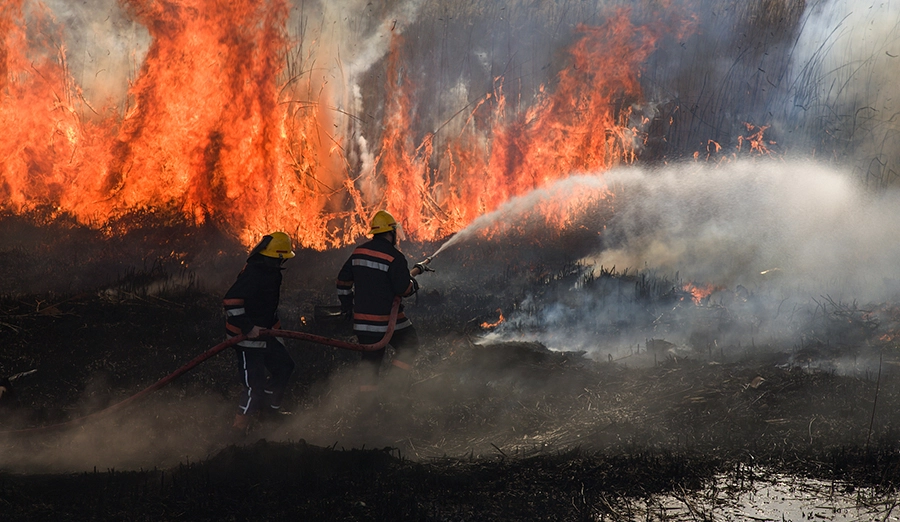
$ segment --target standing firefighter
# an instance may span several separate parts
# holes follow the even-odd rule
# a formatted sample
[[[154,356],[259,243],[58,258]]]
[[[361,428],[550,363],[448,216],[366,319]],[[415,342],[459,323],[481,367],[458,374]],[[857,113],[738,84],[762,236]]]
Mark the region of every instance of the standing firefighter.
[[[402,230],[392,215],[385,211],[378,211],[372,219],[369,234],[373,236],[371,240],[356,248],[341,268],[336,283],[343,314],[352,315],[355,334],[360,344],[374,344],[381,340],[387,332],[393,303],[397,296],[406,297],[415,293],[419,288],[414,276],[428,270],[425,262],[417,263],[411,272],[405,257],[397,248],[397,240],[404,239]],[[404,313],[401,305],[397,316],[395,328],[389,344],[396,350],[392,362],[392,372],[399,371],[406,375],[412,368],[419,345],[418,337],[415,329]],[[360,373],[359,392],[377,392],[377,380],[385,349],[363,352]]]
[[[294,256],[290,237],[283,232],[274,232],[263,237],[259,244],[253,248],[235,282],[226,293],[223,300],[226,318],[226,334],[229,339],[243,333],[248,337],[235,345],[241,380],[245,388],[233,426],[237,430],[245,432],[250,428],[251,415],[261,412],[281,412],[281,403],[287,384],[295,365],[281,338],[259,335],[260,329],[279,329],[280,325],[277,311],[280,299],[283,263]]]

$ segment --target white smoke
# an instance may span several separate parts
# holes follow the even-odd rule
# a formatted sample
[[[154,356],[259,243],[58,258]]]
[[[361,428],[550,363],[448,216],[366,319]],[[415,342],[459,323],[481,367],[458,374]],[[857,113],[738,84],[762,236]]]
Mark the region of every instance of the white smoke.
[[[804,119],[812,132],[826,132],[836,138],[836,142],[844,146],[835,151],[857,160],[856,169],[865,176],[890,174],[897,171],[896,151],[900,149],[900,22],[900,5],[896,2],[861,2],[853,0],[821,0],[809,3],[793,57],[793,75],[790,112]]]
[[[357,182],[366,204],[373,205],[380,197],[379,181],[374,175],[376,151],[370,150],[369,143],[374,137],[364,135],[364,127],[370,122],[364,116],[363,97],[374,90],[379,90],[384,86],[366,84],[367,75],[372,67],[382,61],[389,51],[393,35],[399,35],[416,19],[423,0],[411,0],[389,4],[362,0],[349,0],[335,1],[324,0],[318,3],[295,1],[291,11],[289,34],[303,52],[300,59],[305,61],[299,72],[303,76],[299,85],[304,85],[302,96],[311,98],[319,108],[317,115],[319,128],[329,135],[323,139],[330,142],[343,142],[345,137],[357,146],[347,148],[346,153],[361,174]],[[332,158],[320,158],[320,166],[330,165],[336,186],[343,181],[345,163]]]
[[[316,64],[312,75],[323,78],[333,92],[322,101],[330,103],[339,110],[356,115],[361,108],[361,95],[363,90],[359,83],[372,66],[384,58],[390,49],[392,34],[399,34],[415,20],[422,1],[414,0],[387,5],[382,5],[364,0],[346,0],[338,2],[323,1],[318,6],[300,2],[292,8],[291,32],[315,57]]]
[[[90,2],[73,2],[65,0],[45,0],[45,4],[63,28],[68,68],[74,80],[81,88],[85,101],[98,111],[109,107],[120,108],[124,106],[129,82],[136,77],[150,43],[150,38],[146,28],[129,19],[117,0],[97,0]]]
[[[648,268],[679,273],[686,279],[729,287],[756,285],[762,272],[777,269],[792,283],[809,289],[855,294],[861,298],[878,299],[885,279],[900,279],[900,266],[896,262],[900,246],[893,238],[900,237],[900,195],[894,192],[867,195],[845,170],[807,160],[783,161],[738,161],[716,167],[700,164],[675,165],[656,171],[623,168],[604,177],[624,195],[607,233],[615,239],[609,249],[599,254],[596,262],[609,266]]]
[[[673,289],[690,282],[721,289],[712,299],[729,299],[729,307],[693,311],[689,295],[663,314],[668,318],[649,318],[643,330],[619,330],[617,325],[641,323],[634,318],[647,313],[648,302],[621,298],[634,295],[633,282],[611,281],[588,288],[580,278],[559,282],[567,288],[538,288],[520,301],[489,339],[535,339],[554,349],[584,349],[597,354],[616,353],[657,336],[665,336],[681,345],[708,333],[714,343],[750,344],[764,334],[772,343],[797,343],[802,317],[821,300],[868,305],[894,299],[900,294],[900,242],[900,192],[865,192],[849,170],[808,160],[765,160],[740,160],[725,164],[689,163],[671,165],[660,169],[622,168],[601,175],[573,177],[513,201],[492,216],[514,221],[545,198],[569,198],[607,186],[616,196],[596,203],[616,209],[609,220],[579,223],[601,237],[596,252],[580,260],[596,274],[615,267],[616,272],[653,274],[668,280]],[[730,313],[734,321],[747,323],[741,332],[704,332],[703,313]],[[607,332],[619,346],[599,341]],[[466,232],[453,241],[459,244],[472,234]],[[603,212],[585,212],[584,216],[602,216]],[[472,228],[482,228],[486,225],[476,221]]]

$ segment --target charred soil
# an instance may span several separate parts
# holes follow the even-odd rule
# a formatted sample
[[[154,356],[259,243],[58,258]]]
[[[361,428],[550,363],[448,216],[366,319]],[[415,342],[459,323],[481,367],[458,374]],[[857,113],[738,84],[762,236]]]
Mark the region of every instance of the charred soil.
[[[235,436],[229,428],[239,390],[232,351],[223,352],[144,400],[122,410],[53,428],[127,399],[222,340],[220,285],[175,279],[169,270],[125,270],[112,284],[86,291],[7,294],[0,305],[0,373],[14,378],[15,403],[5,405],[0,423],[0,503],[4,520],[272,520],[285,519],[358,520],[634,520],[636,502],[661,494],[687,495],[728,476],[733,485],[758,478],[760,473],[788,473],[891,493],[900,483],[899,431],[892,413],[900,407],[900,380],[888,345],[859,344],[854,357],[872,356],[880,364],[851,373],[814,365],[792,350],[749,344],[729,350],[647,351],[660,343],[649,343],[626,358],[596,357],[581,351],[551,350],[531,340],[485,342],[481,322],[495,317],[504,296],[465,286],[423,292],[407,305],[424,343],[412,380],[388,375],[377,398],[364,402],[352,392],[355,353],[306,342],[289,342],[297,367],[288,399],[292,414],[258,420],[248,437]],[[338,266],[343,253],[307,254],[287,268],[282,313],[285,328],[349,339],[347,324],[315,321],[315,306],[334,303],[330,270],[313,276],[309,266]],[[240,268],[240,255],[223,262],[228,275]]]

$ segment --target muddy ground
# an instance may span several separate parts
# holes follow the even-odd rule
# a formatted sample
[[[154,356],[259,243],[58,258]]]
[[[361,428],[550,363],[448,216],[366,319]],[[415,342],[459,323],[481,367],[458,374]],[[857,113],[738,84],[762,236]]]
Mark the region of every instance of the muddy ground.
[[[692,338],[671,342],[645,335],[629,352],[605,350],[614,337],[596,333],[600,351],[550,350],[522,332],[518,339],[488,337],[501,309],[510,312],[523,288],[542,288],[550,295],[574,276],[584,283],[603,278],[646,308],[648,318],[673,308],[708,319],[729,306],[708,301],[694,302],[671,284],[609,273],[588,277],[567,258],[514,263],[486,248],[443,260],[443,273],[422,275],[423,289],[407,308],[422,338],[422,352],[411,381],[387,378],[377,401],[366,402],[353,393],[354,352],[296,340],[288,346],[298,365],[287,401],[292,414],[261,420],[247,437],[229,430],[239,390],[233,352],[226,350],[164,388],[109,415],[102,411],[160,380],[223,339],[220,297],[242,264],[242,251],[219,237],[184,240],[200,247],[189,256],[158,254],[152,262],[128,262],[160,238],[146,233],[139,241],[123,242],[112,252],[102,244],[69,237],[62,246],[79,250],[80,262],[67,261],[55,272],[43,252],[20,245],[3,253],[5,280],[0,307],[0,376],[14,376],[16,403],[5,406],[0,421],[0,516],[3,520],[642,520],[726,520],[687,499],[716,487],[722,498],[776,474],[820,479],[844,491],[856,488],[883,500],[892,498],[900,480],[897,409],[900,405],[900,376],[887,311],[879,322],[850,306],[831,309],[833,342],[809,334],[777,347],[750,335],[729,345]],[[349,324],[316,318],[316,305],[334,305],[333,278],[347,252],[303,252],[287,266],[282,312],[284,327],[349,340]],[[684,499],[678,516],[655,499],[666,496]],[[407,248],[412,259],[433,251],[434,244]],[[637,319],[617,329],[639,329],[648,325]],[[189,250],[177,242],[166,245],[173,252]],[[59,242],[45,251],[60,256]]]

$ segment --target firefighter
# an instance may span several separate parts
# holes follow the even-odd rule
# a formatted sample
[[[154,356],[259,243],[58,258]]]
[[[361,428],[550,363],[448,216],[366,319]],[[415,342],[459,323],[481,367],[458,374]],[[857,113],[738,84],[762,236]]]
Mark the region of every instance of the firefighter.
[[[427,267],[427,262],[417,263],[411,271],[405,257],[397,248],[398,241],[405,239],[402,229],[391,214],[383,210],[376,213],[371,221],[369,233],[372,239],[356,248],[341,268],[336,283],[342,313],[352,318],[354,331],[360,344],[375,344],[383,338],[388,329],[390,315],[395,297],[407,297],[419,290],[415,276],[432,269]],[[412,323],[405,314],[401,304],[390,343],[396,352],[391,363],[391,371],[408,377],[400,380],[408,382],[409,373],[412,369],[419,345],[417,333]],[[378,377],[386,349],[363,352],[359,370],[359,390],[363,395],[378,391]]]
[[[250,252],[245,265],[224,297],[223,302],[226,319],[226,334],[229,339],[243,333],[247,338],[235,344],[240,377],[245,392],[241,397],[232,427],[237,431],[246,433],[250,428],[252,416],[260,414],[282,413],[282,401],[288,381],[296,365],[285,348],[283,339],[259,334],[261,329],[280,329],[278,311],[283,265],[286,260],[294,257],[290,237],[283,232],[274,232],[265,236]]]
[[[0,380],[0,409],[9,408],[11,409],[16,403],[16,395],[11,383],[11,379],[3,376]]]

